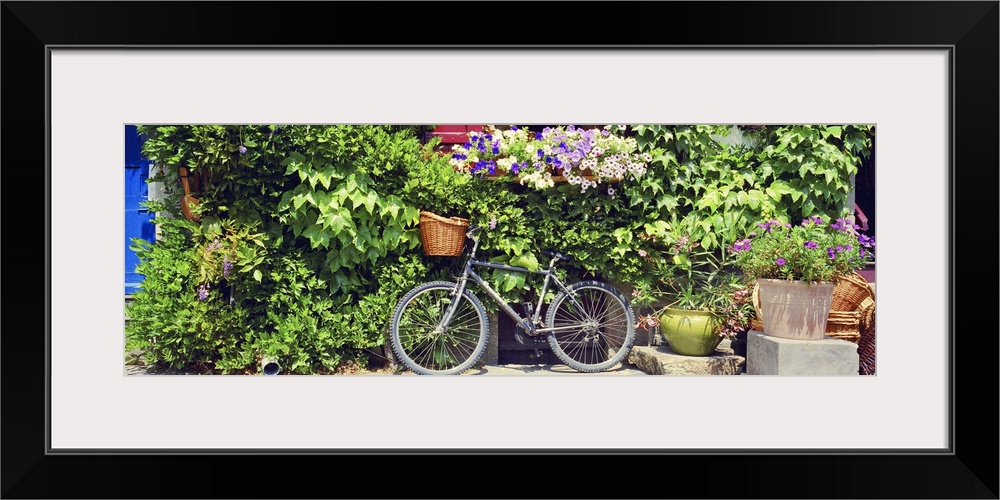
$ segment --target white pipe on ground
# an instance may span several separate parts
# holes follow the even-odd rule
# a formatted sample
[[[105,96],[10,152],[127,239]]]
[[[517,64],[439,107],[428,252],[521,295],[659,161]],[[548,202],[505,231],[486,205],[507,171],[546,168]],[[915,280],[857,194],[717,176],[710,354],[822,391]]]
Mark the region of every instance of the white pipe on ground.
[[[277,375],[280,371],[280,366],[276,360],[269,358],[264,358],[261,363],[261,369],[264,375]]]

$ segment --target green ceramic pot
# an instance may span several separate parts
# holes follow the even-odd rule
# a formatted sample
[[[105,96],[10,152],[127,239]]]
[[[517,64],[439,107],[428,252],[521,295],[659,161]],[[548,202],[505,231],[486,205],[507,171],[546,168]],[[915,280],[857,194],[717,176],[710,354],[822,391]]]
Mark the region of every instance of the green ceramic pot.
[[[707,356],[713,353],[723,339],[717,333],[717,329],[710,312],[704,311],[683,310],[668,308],[660,317],[661,323],[660,327],[664,337],[673,352],[677,354],[692,356]]]

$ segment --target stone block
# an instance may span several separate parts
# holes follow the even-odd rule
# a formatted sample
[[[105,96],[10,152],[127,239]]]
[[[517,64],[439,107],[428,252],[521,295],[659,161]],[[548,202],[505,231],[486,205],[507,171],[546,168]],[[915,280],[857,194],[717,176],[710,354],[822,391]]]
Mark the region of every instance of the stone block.
[[[848,341],[828,337],[822,340],[797,340],[769,337],[758,331],[749,331],[747,340],[746,373],[750,375],[803,375],[808,376],[859,375],[859,357],[856,344]]]
[[[674,353],[665,342],[658,346],[636,346],[631,350],[626,362],[635,366],[647,374],[656,375],[740,375],[745,369],[745,358],[733,353],[728,340],[724,340],[712,355],[706,356],[687,356]]]
[[[498,314],[488,313],[489,332],[486,347],[478,363],[495,366],[499,364],[499,321]]]

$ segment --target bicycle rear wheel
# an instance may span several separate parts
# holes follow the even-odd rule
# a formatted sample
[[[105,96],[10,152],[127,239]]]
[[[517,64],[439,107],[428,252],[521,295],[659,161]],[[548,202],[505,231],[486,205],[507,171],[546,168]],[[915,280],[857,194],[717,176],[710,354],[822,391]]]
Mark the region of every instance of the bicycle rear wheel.
[[[455,283],[439,281],[422,284],[409,291],[401,300],[393,314],[390,331],[393,350],[407,368],[418,374],[458,374],[470,368],[482,354],[487,343],[488,331],[488,321],[483,304],[467,289],[458,300],[458,306],[448,325],[441,325],[445,315],[452,302]]]
[[[560,293],[549,306],[547,317],[547,327],[560,329],[550,333],[548,339],[551,347],[556,356],[568,366],[578,371],[589,372],[603,371],[620,363],[632,348],[635,338],[633,313],[627,300],[622,293],[608,284],[596,281],[585,281],[568,286],[569,294]]]

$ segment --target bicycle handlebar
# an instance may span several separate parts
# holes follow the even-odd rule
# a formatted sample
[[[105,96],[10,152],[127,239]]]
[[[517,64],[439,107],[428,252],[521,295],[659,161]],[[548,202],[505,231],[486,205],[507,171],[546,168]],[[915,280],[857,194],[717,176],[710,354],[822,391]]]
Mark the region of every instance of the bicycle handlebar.
[[[467,231],[467,237],[472,238],[473,238],[481,231],[481,227],[477,226],[471,226]]]

